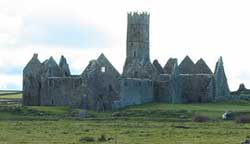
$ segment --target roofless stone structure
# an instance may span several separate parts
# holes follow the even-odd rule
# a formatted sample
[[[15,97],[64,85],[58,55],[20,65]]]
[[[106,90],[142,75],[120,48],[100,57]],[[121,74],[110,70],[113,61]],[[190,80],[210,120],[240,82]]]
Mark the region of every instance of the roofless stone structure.
[[[71,75],[68,63],[64,56],[61,57],[59,64],[51,57],[42,63],[38,60],[38,54],[35,54],[23,70],[23,105],[43,105],[68,106],[99,111],[111,110],[131,105],[152,102],[182,103],[203,102],[208,102],[222,99],[226,99],[230,97],[230,93],[224,69],[222,58],[219,59],[214,73],[213,73],[202,58],[195,63],[187,55],[182,62],[178,66],[178,60],[174,58],[170,58],[167,62],[164,68],[159,64],[158,60],[150,61],[150,47],[149,35],[150,17],[148,13],[128,13],[126,53],[126,58],[122,74],[118,72],[107,58],[102,53],[96,60],[91,60],[81,75]]]

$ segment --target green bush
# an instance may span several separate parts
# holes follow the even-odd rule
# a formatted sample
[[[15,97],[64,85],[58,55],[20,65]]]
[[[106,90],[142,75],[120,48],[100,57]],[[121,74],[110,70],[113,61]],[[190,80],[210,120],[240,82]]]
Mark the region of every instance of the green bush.
[[[105,135],[106,134],[101,134],[101,135],[98,139],[99,142],[103,142],[108,140],[107,139]]]
[[[79,140],[81,142],[95,142],[95,138],[94,137],[90,137],[86,136],[88,137],[84,137]]]

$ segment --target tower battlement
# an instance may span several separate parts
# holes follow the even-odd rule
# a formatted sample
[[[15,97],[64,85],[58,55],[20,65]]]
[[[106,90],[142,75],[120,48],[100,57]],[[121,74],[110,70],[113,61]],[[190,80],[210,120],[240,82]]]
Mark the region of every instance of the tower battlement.
[[[127,37],[127,58],[130,59],[136,59],[142,62],[142,63],[146,63],[150,61],[149,56],[149,23],[150,19],[149,18],[149,14],[146,12],[140,12],[142,13],[134,12],[130,12],[128,14]]]
[[[129,18],[127,18],[128,20],[128,24],[138,24],[149,25],[149,20],[150,16],[149,13],[145,12],[129,12],[127,16]]]

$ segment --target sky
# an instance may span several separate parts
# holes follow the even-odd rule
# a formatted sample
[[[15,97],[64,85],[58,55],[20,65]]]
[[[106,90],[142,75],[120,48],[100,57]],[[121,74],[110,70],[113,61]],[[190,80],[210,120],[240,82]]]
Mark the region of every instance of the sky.
[[[126,35],[127,13],[131,11],[136,11],[140,12],[145,11],[150,13],[150,53],[151,61],[157,58],[163,67],[170,57],[178,58],[179,64],[187,54],[195,62],[202,57],[214,72],[216,60],[222,55],[229,85],[231,90],[236,90],[240,83],[244,83],[246,87],[250,88],[250,24],[250,0],[155,0],[21,0],[0,0],[0,89],[22,89],[22,71],[25,66],[32,57],[33,53],[38,53],[41,63],[52,55],[58,62],[61,55],[66,57],[73,74],[80,74],[88,64],[90,60],[95,59],[102,53],[107,57],[121,74],[125,60],[126,50]]]

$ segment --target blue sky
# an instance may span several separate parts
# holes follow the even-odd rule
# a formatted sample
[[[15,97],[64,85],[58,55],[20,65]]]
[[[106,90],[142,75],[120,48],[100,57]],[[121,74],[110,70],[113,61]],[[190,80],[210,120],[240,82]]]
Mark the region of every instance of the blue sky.
[[[188,54],[195,62],[202,57],[213,71],[216,62],[221,55],[223,57],[226,72],[231,90],[235,90],[240,83],[245,83],[250,89],[250,74],[249,59],[250,37],[250,2],[246,0],[212,0],[208,1],[194,0],[178,0],[174,1],[166,0],[107,0],[103,1],[99,0],[45,0],[41,1],[35,0],[8,0],[0,1],[0,89],[22,89],[22,70],[34,53],[38,53],[41,62],[52,56],[58,61],[60,55],[64,55],[67,59],[70,65],[71,71],[75,74],[80,74],[91,59],[95,59],[103,52],[116,68],[121,72],[125,60],[126,44],[126,14],[130,11],[146,11],[150,12],[150,48],[151,60],[158,59],[163,66],[170,57],[177,57],[179,62]]]

